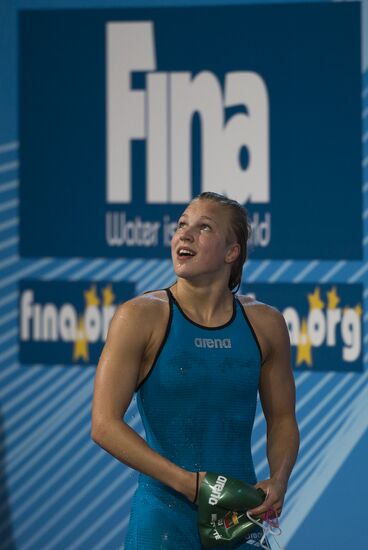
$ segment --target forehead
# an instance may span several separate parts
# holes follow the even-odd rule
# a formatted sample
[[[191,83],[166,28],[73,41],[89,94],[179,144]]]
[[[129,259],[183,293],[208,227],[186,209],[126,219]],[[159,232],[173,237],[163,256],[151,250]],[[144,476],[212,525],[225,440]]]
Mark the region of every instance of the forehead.
[[[195,217],[209,217],[215,221],[219,223],[227,218],[226,209],[212,201],[206,200],[195,200],[186,208],[182,215],[182,216]]]

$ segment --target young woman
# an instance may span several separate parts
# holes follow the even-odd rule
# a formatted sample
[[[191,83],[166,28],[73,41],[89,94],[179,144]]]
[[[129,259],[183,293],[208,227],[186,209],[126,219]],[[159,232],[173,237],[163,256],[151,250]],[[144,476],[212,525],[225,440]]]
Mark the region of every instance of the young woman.
[[[297,456],[299,438],[295,415],[295,388],[290,363],[290,342],[283,316],[273,308],[232,292],[240,285],[250,227],[245,211],[237,202],[218,194],[206,192],[193,200],[183,212],[172,240],[172,259],[177,281],[169,289],[150,292],[119,306],[110,325],[107,340],[97,368],[93,402],[92,439],[123,463],[141,472],[138,488],[133,499],[130,521],[124,550],[200,550],[196,508],[197,471],[201,482],[207,471],[231,476],[262,488],[268,496],[262,505],[250,512],[257,516],[273,508],[280,515],[289,477]],[[267,454],[271,477],[257,483],[252,460],[250,443],[258,390],[267,424]],[[122,420],[135,392],[146,433],[147,443]],[[235,548],[250,548],[246,540]]]

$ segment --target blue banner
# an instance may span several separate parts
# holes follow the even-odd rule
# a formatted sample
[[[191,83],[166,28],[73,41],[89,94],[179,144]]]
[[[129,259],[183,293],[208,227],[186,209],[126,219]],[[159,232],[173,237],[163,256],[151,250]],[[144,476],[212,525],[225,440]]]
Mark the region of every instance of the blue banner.
[[[81,365],[92,364],[96,365],[105,341],[109,325],[118,304],[133,297],[135,292],[134,284],[127,282],[100,282],[80,281],[71,282],[65,281],[38,281],[29,279],[19,281],[19,350],[19,359],[21,364],[32,364],[36,363],[51,364],[77,364]]]
[[[360,8],[358,4],[314,4],[307,5],[243,6],[105,10],[24,11],[19,18],[21,189],[20,251],[22,256],[166,257],[177,218],[189,200],[204,189],[224,193],[246,205],[253,223],[252,258],[293,259],[360,259],[362,254],[361,199],[361,121]]]
[[[363,358],[362,323],[363,285],[359,284],[317,285],[284,283],[282,284],[246,284],[242,289],[243,293],[252,295],[258,300],[276,307],[284,316],[289,331],[292,355],[292,364],[295,370],[320,371],[335,371],[346,372],[363,370]]]

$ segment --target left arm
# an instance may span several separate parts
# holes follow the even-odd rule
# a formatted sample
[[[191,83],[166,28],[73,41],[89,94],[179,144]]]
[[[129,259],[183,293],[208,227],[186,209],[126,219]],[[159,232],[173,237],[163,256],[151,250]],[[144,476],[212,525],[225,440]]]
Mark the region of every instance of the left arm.
[[[263,410],[266,419],[267,429],[267,455],[270,471],[270,478],[260,482],[255,486],[262,488],[267,496],[262,505],[249,511],[252,515],[260,515],[271,509],[275,510],[279,516],[281,512],[289,478],[297,457],[299,446],[299,432],[295,416],[295,386],[290,361],[290,341],[288,331],[283,316],[273,308],[267,316],[266,329],[271,336],[269,352],[262,365],[261,371],[259,392]]]

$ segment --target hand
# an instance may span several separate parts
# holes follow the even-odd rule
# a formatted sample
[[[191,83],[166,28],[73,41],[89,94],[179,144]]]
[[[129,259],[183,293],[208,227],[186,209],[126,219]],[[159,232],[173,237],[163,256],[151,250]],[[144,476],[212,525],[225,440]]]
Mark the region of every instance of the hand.
[[[265,513],[269,510],[274,510],[279,517],[281,515],[282,509],[283,504],[287,486],[280,481],[271,478],[260,482],[255,485],[256,488],[260,488],[266,493],[266,498],[263,503],[259,506],[248,511],[249,514],[253,516],[260,516]]]

